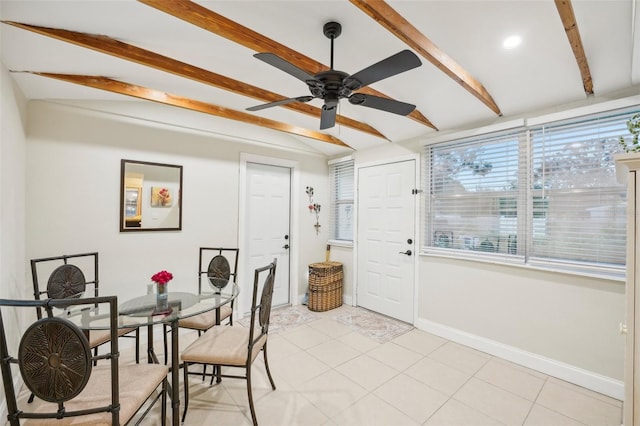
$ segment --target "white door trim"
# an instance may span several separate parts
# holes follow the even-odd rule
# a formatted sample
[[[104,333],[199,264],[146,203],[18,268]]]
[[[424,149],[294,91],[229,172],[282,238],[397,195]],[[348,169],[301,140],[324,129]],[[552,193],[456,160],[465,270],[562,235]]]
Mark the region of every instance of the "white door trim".
[[[246,232],[247,232],[244,218],[248,215],[246,204],[247,163],[254,163],[291,168],[291,181],[290,244],[292,248],[289,253],[290,281],[290,290],[289,299],[291,304],[295,305],[299,303],[299,298],[297,297],[299,284],[298,274],[299,252],[299,239],[297,234],[299,218],[298,209],[295,207],[299,205],[299,163],[295,161],[246,153],[240,153],[238,227],[238,243],[245,241]],[[248,252],[241,248],[240,253],[238,270],[243,271],[248,262],[246,257]]]
[[[420,174],[420,154],[408,154],[389,160],[380,160],[359,164],[355,164],[354,177],[354,187],[356,191],[354,195],[354,230],[353,253],[354,265],[357,265],[358,253],[358,243],[357,239],[358,231],[358,218],[359,212],[358,199],[359,169],[362,168],[396,163],[411,160],[415,160],[415,188],[420,189],[420,183],[421,179]],[[421,195],[416,195],[417,199],[415,204],[414,219],[414,235],[413,239],[414,243],[413,247],[414,277],[414,303],[413,324],[416,324],[418,317],[419,294],[418,277],[418,262],[420,242],[419,237],[421,233],[419,231],[420,220],[419,219],[420,203],[422,199]],[[352,306],[358,306],[357,296],[358,284],[357,267],[353,267],[353,273]]]

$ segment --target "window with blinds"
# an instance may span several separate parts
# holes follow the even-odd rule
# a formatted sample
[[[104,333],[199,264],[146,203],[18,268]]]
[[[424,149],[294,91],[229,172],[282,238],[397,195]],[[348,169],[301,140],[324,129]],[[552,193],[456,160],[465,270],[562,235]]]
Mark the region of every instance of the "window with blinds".
[[[625,265],[626,247],[626,186],[617,183],[613,154],[621,151],[618,137],[628,135],[626,124],[632,113],[599,116],[545,125],[531,129],[532,162],[530,191],[534,199],[544,200],[543,204],[536,205],[534,200],[530,261],[589,263],[620,268]]]
[[[546,124],[424,147],[424,174],[429,192],[425,200],[424,251],[447,252],[452,255],[501,257],[510,261],[550,266],[574,271],[618,273],[624,270],[626,251],[626,186],[617,183],[613,155],[621,151],[619,140],[621,136],[630,138],[626,123],[637,111],[612,112]]]
[[[342,160],[329,163],[331,208],[330,227],[330,239],[335,240],[353,242],[353,236],[354,195],[354,160]]]
[[[515,255],[519,253],[518,244],[523,238],[518,238],[526,202],[520,197],[525,180],[522,170],[525,164],[521,154],[525,142],[521,132],[516,132],[497,134],[440,145],[427,147],[425,176],[430,180],[427,186],[429,193],[427,204],[428,217],[424,241],[431,247],[480,253],[499,253],[503,255]]]

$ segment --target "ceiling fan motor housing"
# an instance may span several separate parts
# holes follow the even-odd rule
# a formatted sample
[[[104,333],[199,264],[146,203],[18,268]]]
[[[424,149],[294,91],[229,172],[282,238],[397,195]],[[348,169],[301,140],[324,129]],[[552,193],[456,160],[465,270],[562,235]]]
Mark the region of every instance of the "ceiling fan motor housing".
[[[336,70],[327,70],[319,73],[315,75],[313,80],[307,82],[310,90],[314,97],[324,99],[327,106],[336,106],[339,99],[348,97],[351,93],[351,89],[347,88],[343,83],[344,79],[350,75],[346,73]]]

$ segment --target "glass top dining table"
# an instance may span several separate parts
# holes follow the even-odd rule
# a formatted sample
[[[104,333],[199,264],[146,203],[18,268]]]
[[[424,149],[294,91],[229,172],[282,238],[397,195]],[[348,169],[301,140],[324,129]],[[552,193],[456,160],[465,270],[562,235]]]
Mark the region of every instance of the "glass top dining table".
[[[149,362],[158,362],[153,345],[153,326],[157,324],[165,324],[171,326],[171,384],[169,394],[172,402],[172,425],[180,425],[179,407],[180,403],[179,394],[179,370],[180,366],[179,357],[178,321],[185,318],[211,311],[231,302],[239,295],[239,286],[230,280],[225,287],[196,294],[187,292],[168,292],[168,303],[169,309],[161,313],[157,313],[156,294],[149,294],[132,298],[119,303],[118,312],[118,328],[134,328],[144,326],[148,327],[147,337],[148,358]],[[83,330],[109,330],[109,312],[101,305],[100,308],[86,308],[75,311],[66,311],[61,316],[75,323]]]

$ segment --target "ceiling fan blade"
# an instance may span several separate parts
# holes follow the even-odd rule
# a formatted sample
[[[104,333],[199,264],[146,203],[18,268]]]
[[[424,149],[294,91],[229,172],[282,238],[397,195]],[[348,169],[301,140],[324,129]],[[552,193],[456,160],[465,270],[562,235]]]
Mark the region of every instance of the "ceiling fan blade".
[[[250,111],[256,111],[272,107],[277,106],[283,105],[295,102],[308,102],[312,100],[314,96],[299,96],[301,97],[290,98],[272,102],[251,107],[250,107],[245,110]]]
[[[353,91],[381,80],[415,68],[421,65],[420,59],[411,50],[404,50],[370,66],[344,79],[344,84]]]
[[[356,105],[360,105],[400,115],[408,115],[415,109],[415,105],[402,102],[392,99],[359,93],[356,93],[349,97],[349,103]]]
[[[301,69],[287,61],[281,58],[274,54],[265,52],[266,53],[257,53],[252,56],[267,63],[297,78],[305,83],[310,80],[314,81],[315,80],[314,76]]]
[[[325,105],[323,105],[321,115],[320,129],[322,130],[333,127],[335,125],[336,119],[337,107],[333,106],[334,107],[328,107]]]

